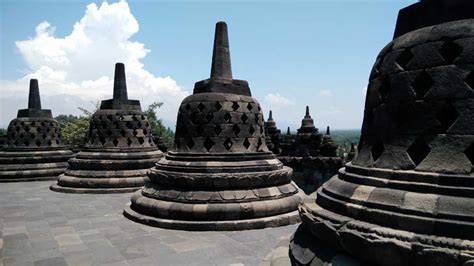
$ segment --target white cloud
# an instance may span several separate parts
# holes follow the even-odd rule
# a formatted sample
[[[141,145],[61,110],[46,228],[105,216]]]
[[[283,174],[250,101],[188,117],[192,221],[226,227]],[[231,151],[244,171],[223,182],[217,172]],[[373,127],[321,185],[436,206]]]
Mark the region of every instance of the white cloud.
[[[266,95],[264,99],[264,101],[265,105],[271,109],[271,108],[275,108],[277,109],[294,105],[294,102],[291,100],[283,96],[278,93],[272,94],[274,93],[269,93],[271,94]]]
[[[64,37],[54,37],[55,28],[45,21],[36,26],[36,34],[33,38],[15,42],[19,52],[26,61],[30,74],[16,81],[8,80],[2,80],[0,84],[1,90],[0,100],[2,104],[1,121],[1,126],[5,126],[15,115],[17,109],[25,108],[28,89],[28,79],[33,78],[39,79],[40,92],[44,101],[49,103],[49,99],[68,99],[68,105],[54,102],[51,106],[43,104],[43,108],[52,108],[53,114],[66,113],[78,114],[77,107],[89,102],[94,102],[112,97],[114,65],[117,61],[125,63],[129,98],[141,100],[143,107],[155,101],[160,101],[165,103],[160,111],[161,118],[174,121],[178,107],[182,99],[189,94],[170,77],[158,77],[146,70],[141,60],[150,52],[142,42],[130,41],[131,37],[139,31],[139,24],[131,12],[127,2],[122,1],[111,4],[104,2],[99,7],[94,3],[88,5],[85,14],[74,26],[70,34]]]
[[[334,96],[334,95],[333,91],[328,89],[323,89],[325,90],[320,90],[318,94],[319,96],[324,97],[330,97]]]

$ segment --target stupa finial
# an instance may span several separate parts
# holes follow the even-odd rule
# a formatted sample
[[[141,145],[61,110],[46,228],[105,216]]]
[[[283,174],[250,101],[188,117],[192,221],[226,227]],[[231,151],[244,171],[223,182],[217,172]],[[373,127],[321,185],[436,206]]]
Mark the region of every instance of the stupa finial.
[[[290,128],[289,126],[287,129],[287,135],[291,135]]]
[[[123,63],[116,63],[115,68],[114,80],[114,84],[113,99],[116,100],[128,100],[125,71],[125,67]]]
[[[221,20],[220,22],[216,23],[214,43],[213,52],[211,72],[211,78],[215,78],[232,79],[232,74],[230,54],[229,45],[227,24]]]
[[[42,109],[41,106],[41,102],[40,98],[38,80],[36,79],[30,79],[29,95],[28,104],[28,109]]]
[[[268,120],[273,120],[272,114],[272,110],[269,111],[269,116]]]
[[[330,126],[327,126],[326,135],[330,135]]]
[[[310,115],[309,106],[306,106],[306,112],[305,117],[310,117]]]

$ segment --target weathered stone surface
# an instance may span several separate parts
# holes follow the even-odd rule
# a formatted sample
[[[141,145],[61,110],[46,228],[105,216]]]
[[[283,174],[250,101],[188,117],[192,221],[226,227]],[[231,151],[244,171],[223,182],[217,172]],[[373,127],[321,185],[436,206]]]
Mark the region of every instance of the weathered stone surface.
[[[315,202],[305,202],[299,209],[303,224],[288,245],[292,265],[328,265],[336,253],[353,258],[363,265],[470,265],[474,257],[474,185],[472,181],[474,158],[474,137],[472,131],[474,72],[473,51],[474,19],[458,20],[472,17],[473,2],[464,0],[450,1],[432,1],[426,0],[401,11],[395,39],[381,52],[372,71],[365,108],[361,140],[357,157],[317,191]],[[322,243],[328,253],[319,251]],[[462,12],[452,11],[470,7]],[[300,230],[307,230],[305,234],[299,234]]]
[[[232,78],[227,30],[227,25],[220,21],[216,26],[211,78],[196,83],[193,95],[184,99],[179,109],[174,146],[168,152],[149,173],[150,182],[132,196],[130,204],[124,210],[124,216],[138,222],[166,228],[190,230],[242,230],[286,225],[297,222],[297,208],[302,199],[302,195],[295,184],[291,182],[292,169],[284,166],[266,146],[263,115],[259,103],[250,96],[250,90],[246,81],[240,81]]]
[[[10,122],[7,130],[7,134],[4,146],[0,150],[0,182],[48,180],[56,179],[59,174],[63,173],[67,166],[67,160],[73,156],[73,153],[64,145],[59,124],[52,116],[51,110],[41,109],[41,103],[38,82],[36,79],[31,79],[28,103],[28,109],[19,110],[17,117]]]
[[[128,100],[124,65],[118,62],[115,68],[114,91],[112,99],[102,101],[100,109],[94,113],[91,120],[87,143],[83,149],[77,154],[76,158],[69,160],[69,167],[59,178],[57,184],[50,187],[54,191],[70,193],[114,193],[135,191],[148,181],[147,173],[162,156],[162,152],[158,150],[153,140],[150,124],[144,112],[141,111],[140,102],[136,100]]]

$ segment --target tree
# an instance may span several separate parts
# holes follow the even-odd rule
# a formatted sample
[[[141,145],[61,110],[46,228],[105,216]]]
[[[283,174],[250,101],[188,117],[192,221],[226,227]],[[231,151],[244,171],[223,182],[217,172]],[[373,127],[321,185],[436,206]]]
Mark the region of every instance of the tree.
[[[161,119],[158,119],[157,112],[157,110],[164,104],[161,102],[154,102],[146,108],[145,113],[148,118],[153,134],[157,134],[158,136],[162,137],[165,143],[169,146],[173,143],[174,139],[174,134],[173,130],[168,127],[165,127]]]
[[[78,117],[71,115],[59,115],[55,118],[60,124],[64,140],[66,144],[70,145],[74,148],[80,148],[84,146],[88,135],[90,123],[91,118],[93,114],[99,107],[99,103],[92,103],[94,106],[94,110],[90,111],[81,107],[77,107],[83,114],[83,116]]]

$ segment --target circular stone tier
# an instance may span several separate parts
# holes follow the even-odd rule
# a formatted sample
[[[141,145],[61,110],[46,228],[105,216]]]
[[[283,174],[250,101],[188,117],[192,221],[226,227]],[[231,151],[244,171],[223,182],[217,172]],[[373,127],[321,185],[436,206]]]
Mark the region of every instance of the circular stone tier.
[[[6,147],[0,150],[0,182],[34,181],[47,180],[55,180],[67,167],[67,161],[73,156],[73,152],[67,149],[64,145],[62,140],[60,128],[58,122],[52,118],[44,117],[30,117],[26,116],[13,119],[10,123],[7,130],[7,143]],[[24,109],[19,112],[26,111],[34,109]],[[50,110],[47,110],[48,115],[51,116]],[[38,109],[38,112],[47,111]]]
[[[136,191],[148,180],[147,173],[162,156],[162,152],[158,150],[153,142],[149,123],[144,113],[138,110],[122,110],[107,109],[97,111],[93,116],[91,121],[88,141],[84,149],[79,152],[75,158],[69,160],[69,166],[65,173],[59,177],[57,185],[51,185],[52,190],[60,192],[79,193],[115,193]]]
[[[356,158],[319,189],[314,203],[306,203],[299,207],[303,225],[310,233],[314,246],[323,244],[333,251],[352,256],[365,264],[388,265],[472,265],[474,261],[474,129],[473,125],[474,103],[474,19],[450,22],[420,29],[398,37],[381,52],[374,67],[369,84],[359,153]],[[290,245],[290,256],[295,264],[303,265],[310,264],[319,265],[323,255],[299,244],[300,240],[296,235]]]
[[[269,152],[256,154],[252,153],[245,153],[229,155],[215,154],[200,154],[192,153],[188,154],[169,152],[167,156],[158,162],[157,167],[150,172],[150,183],[146,184],[143,190],[137,192],[132,196],[131,205],[125,208],[124,213],[127,217],[138,222],[160,227],[187,230],[240,230],[279,226],[295,223],[299,220],[297,208],[302,199],[297,187],[291,180],[292,169],[284,166]]]

